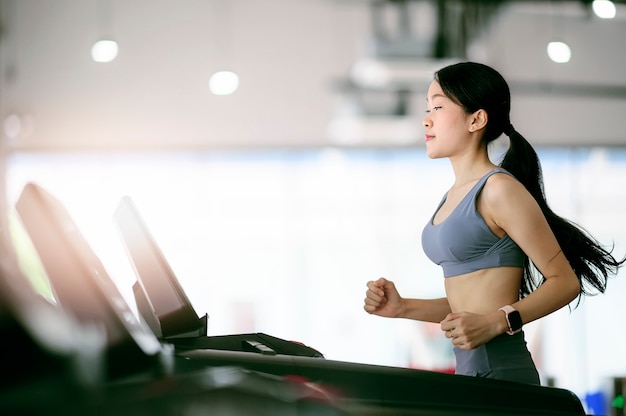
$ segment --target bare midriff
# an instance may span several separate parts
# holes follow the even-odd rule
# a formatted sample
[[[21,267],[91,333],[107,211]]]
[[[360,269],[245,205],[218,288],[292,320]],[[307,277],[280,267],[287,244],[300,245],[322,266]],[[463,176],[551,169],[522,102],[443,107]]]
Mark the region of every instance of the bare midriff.
[[[485,314],[493,312],[503,306],[517,302],[520,288],[522,269],[517,267],[498,267],[485,269],[461,275],[445,278],[445,285],[446,295],[452,312],[468,312],[480,314]]]

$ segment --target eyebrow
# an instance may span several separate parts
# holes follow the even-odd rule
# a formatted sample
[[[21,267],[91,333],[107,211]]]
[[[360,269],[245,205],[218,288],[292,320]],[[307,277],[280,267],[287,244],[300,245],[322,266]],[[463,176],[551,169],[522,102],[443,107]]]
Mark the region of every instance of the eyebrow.
[[[437,94],[433,94],[430,98],[430,100],[432,100],[437,97],[447,98],[446,97],[444,94],[435,93]],[[429,100],[429,99],[427,96],[426,99],[427,103]]]

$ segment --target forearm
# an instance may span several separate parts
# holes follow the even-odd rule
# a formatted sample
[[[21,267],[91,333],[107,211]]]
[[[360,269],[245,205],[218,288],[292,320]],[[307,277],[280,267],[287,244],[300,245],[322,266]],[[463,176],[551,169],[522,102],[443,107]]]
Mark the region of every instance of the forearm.
[[[398,317],[420,321],[438,323],[442,321],[451,311],[447,298],[440,298],[436,299],[403,299],[402,301],[403,307]]]
[[[569,304],[578,294],[580,290],[580,286],[575,276],[568,278],[564,277],[552,278],[547,279],[541,286],[528,296],[512,305],[519,311],[524,324],[528,323],[541,318]]]

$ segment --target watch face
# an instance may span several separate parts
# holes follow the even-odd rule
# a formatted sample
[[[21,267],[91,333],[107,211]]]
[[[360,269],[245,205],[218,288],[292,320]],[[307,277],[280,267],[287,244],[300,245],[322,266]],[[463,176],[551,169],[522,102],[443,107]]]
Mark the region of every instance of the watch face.
[[[516,331],[519,329],[521,329],[523,324],[521,318],[519,311],[515,310],[514,310],[507,315],[511,331]]]

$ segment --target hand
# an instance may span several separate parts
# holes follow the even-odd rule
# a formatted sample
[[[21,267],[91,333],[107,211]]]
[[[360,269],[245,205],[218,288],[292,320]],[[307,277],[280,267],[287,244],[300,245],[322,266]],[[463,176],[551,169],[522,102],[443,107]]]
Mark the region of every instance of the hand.
[[[442,332],[443,330],[447,339],[451,339],[453,345],[465,350],[473,349],[489,341],[499,334],[498,329],[498,322],[494,321],[498,315],[483,315],[467,312],[449,313],[444,320],[440,323]]]
[[[400,296],[393,282],[380,277],[377,281],[368,281],[367,286],[366,296],[364,300],[364,310],[368,313],[384,317],[389,317],[393,318],[401,316],[404,307],[403,300]]]

